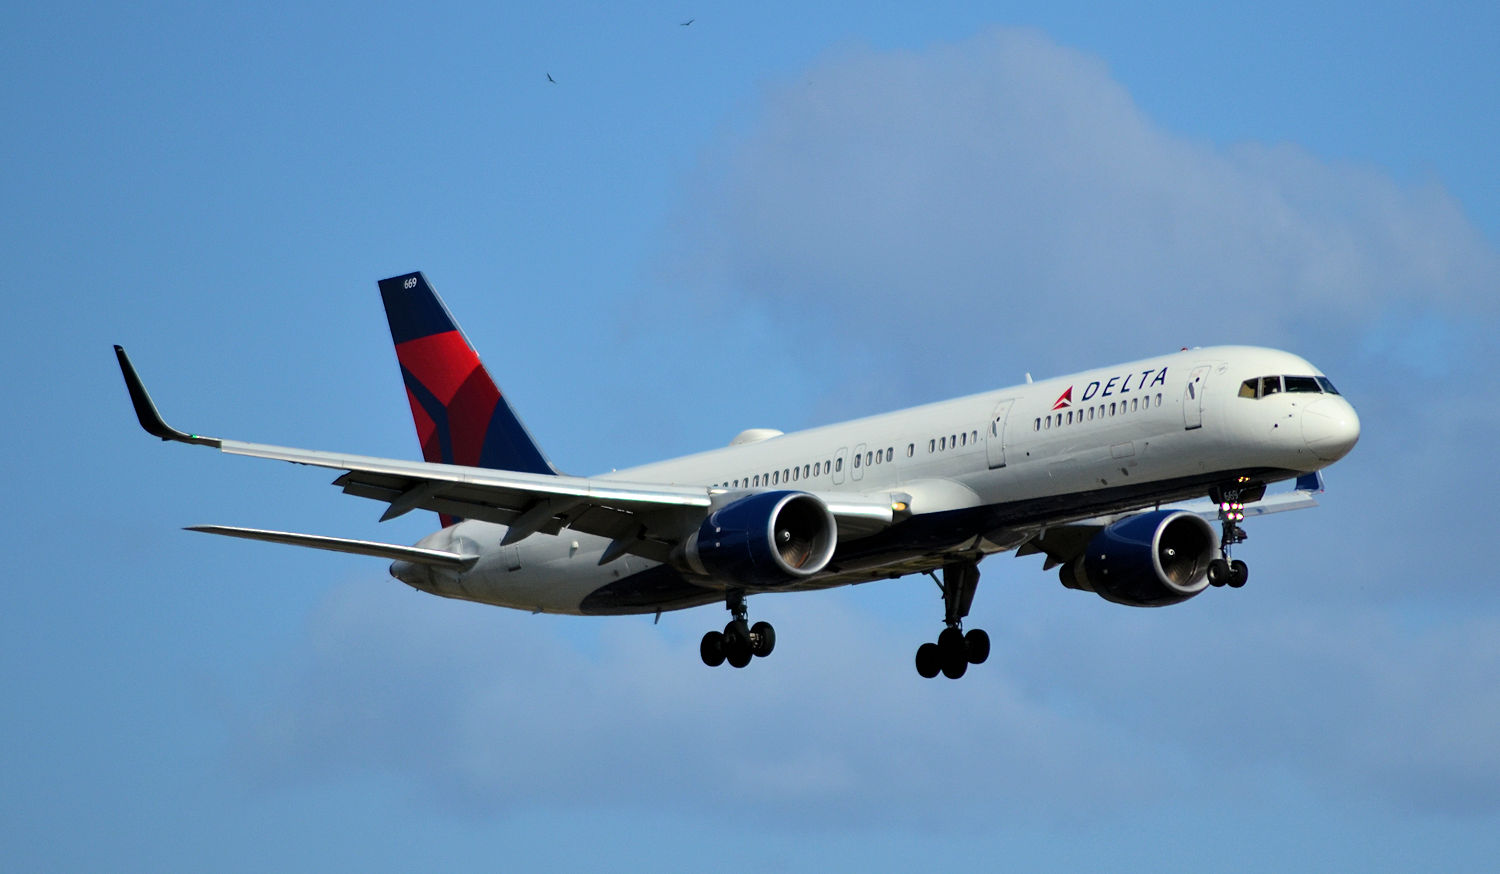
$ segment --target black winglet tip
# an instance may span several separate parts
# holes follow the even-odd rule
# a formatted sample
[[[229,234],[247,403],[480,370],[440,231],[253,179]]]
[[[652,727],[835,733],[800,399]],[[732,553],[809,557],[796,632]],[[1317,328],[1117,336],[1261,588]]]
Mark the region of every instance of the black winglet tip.
[[[171,427],[164,421],[122,346],[115,344],[114,349],[136,414],[141,427],[148,433],[165,441],[174,441],[219,447],[220,443],[217,439],[188,434]]]

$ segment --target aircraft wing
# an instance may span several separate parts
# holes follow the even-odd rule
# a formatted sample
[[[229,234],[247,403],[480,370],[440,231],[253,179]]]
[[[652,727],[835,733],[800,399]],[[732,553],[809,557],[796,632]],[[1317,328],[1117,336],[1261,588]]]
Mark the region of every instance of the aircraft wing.
[[[536,532],[555,534],[566,528],[611,539],[601,563],[628,553],[664,562],[674,546],[714,507],[733,499],[734,493],[699,485],[625,482],[609,479],[515,472],[465,466],[325,452],[202,436],[173,429],[161,416],[122,347],[114,347],[140,424],[147,432],[164,440],[210,446],[228,454],[264,458],[344,471],[334,482],[346,493],[388,503],[382,522],[418,508],[509,526],[504,543],[514,543]],[[821,495],[842,531],[864,533],[891,524],[894,514],[890,495]]]

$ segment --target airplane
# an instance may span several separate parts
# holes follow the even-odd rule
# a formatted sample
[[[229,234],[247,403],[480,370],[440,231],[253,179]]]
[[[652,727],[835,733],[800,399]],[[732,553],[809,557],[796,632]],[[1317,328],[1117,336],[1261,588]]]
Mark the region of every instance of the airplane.
[[[1296,354],[1248,346],[1196,348],[986,392],[792,433],[764,428],[745,429],[725,447],[587,478],[559,473],[527,430],[422,272],[378,281],[424,460],[417,462],[250,443],[183,432],[166,424],[122,346],[114,347],[138,421],[153,437],[342,472],[332,483],[348,494],[387,503],[381,522],[421,508],[438,513],[443,527],[411,546],[287,531],[211,525],[188,530],[390,559],[390,575],[424,593],[535,612],[581,615],[654,614],[722,602],[731,621],[701,638],[700,656],[705,665],[744,667],[776,646],[772,624],[747,621],[750,595],[812,590],[926,573],[941,587],[944,629],[915,653],[919,675],[958,678],[991,654],[983,629],[964,629],[979,579],[978,562],[991,554],[1041,555],[1064,585],[1126,606],[1159,607],[1185,602],[1211,586],[1243,587],[1249,567],[1230,556],[1248,516],[1312,506],[1323,487],[1320,471],[1348,454],[1361,434],[1356,411],[1322,372]],[[1268,486],[1288,481],[1292,490],[1267,495]]]

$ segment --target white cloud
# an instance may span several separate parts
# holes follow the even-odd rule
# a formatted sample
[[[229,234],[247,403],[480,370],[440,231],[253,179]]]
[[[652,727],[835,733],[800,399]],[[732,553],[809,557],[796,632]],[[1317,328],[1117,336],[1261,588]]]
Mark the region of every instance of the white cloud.
[[[1240,341],[1344,345],[1398,302],[1437,304],[1448,319],[1493,312],[1500,260],[1440,185],[1400,185],[1377,169],[1321,160],[1292,145],[1218,145],[1184,139],[1153,125],[1099,61],[1028,31],[998,30],[966,42],[918,53],[854,50],[827,59],[794,81],[767,88],[756,123],[707,158],[670,261],[689,284],[721,294],[726,309],[754,302],[797,338],[810,363],[822,367],[854,356],[858,372],[942,382],[944,372],[985,373],[1025,366],[1048,373],[1185,345]]]

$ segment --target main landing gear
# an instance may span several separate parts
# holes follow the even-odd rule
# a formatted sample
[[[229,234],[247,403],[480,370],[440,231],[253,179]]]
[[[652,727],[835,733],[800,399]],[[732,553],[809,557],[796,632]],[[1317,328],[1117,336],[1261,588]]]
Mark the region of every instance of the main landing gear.
[[[703,636],[700,646],[700,654],[703,661],[708,667],[717,667],[726,661],[735,668],[742,668],[749,664],[753,657],[765,657],[771,653],[775,644],[775,630],[769,622],[761,621],[749,626],[744,593],[740,590],[731,590],[726,599],[726,605],[733,617],[722,632],[711,630]]]
[[[1242,560],[1230,560],[1230,550],[1233,545],[1246,541],[1248,535],[1239,524],[1245,517],[1243,510],[1244,505],[1239,490],[1224,490],[1215,495],[1219,509],[1218,516],[1223,528],[1220,547],[1221,557],[1210,561],[1207,573],[1209,583],[1216,587],[1228,586],[1236,589],[1244,586],[1248,579],[1248,566]]]
[[[936,641],[923,644],[916,653],[916,669],[923,678],[934,678],[940,672],[950,679],[962,678],[970,664],[980,664],[987,660],[990,650],[990,642],[987,633],[979,629],[973,629],[964,634],[962,621],[968,614],[980,578],[976,562],[957,562],[944,565],[940,586],[942,590],[945,608],[945,628]]]

